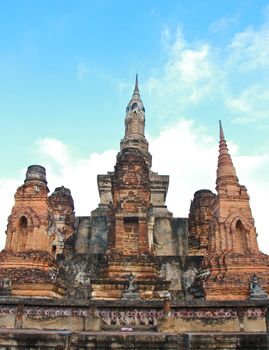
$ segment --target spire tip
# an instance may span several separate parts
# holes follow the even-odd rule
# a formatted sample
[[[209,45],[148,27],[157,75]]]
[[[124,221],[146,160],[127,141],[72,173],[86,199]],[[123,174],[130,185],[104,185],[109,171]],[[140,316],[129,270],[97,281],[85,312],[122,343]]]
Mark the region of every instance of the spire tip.
[[[135,86],[134,92],[135,91],[139,92],[138,83],[138,75],[136,72]]]
[[[225,138],[224,139],[224,134],[222,126],[221,120],[219,120],[219,125],[220,137],[220,141],[224,140]]]

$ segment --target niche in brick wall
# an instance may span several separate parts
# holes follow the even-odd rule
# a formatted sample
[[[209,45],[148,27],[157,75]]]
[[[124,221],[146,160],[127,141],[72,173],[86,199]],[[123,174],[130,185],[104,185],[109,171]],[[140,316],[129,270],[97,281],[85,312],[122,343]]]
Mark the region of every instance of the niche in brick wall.
[[[139,218],[137,217],[124,217],[123,221],[124,225],[124,236],[123,240],[124,252],[127,255],[137,255],[138,253],[138,243],[139,223]]]

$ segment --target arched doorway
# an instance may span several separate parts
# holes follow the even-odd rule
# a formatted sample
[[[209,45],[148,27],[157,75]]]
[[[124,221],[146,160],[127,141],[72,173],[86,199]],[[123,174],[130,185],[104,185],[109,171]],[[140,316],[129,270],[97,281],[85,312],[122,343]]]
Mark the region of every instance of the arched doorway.
[[[18,251],[22,251],[25,249],[27,237],[28,221],[29,220],[25,217],[27,216],[21,216],[19,220],[18,227],[18,238],[17,247]]]
[[[236,235],[235,240],[236,252],[241,254],[245,254],[247,250],[246,229],[245,231],[245,229],[241,221],[242,220],[238,220],[236,224]]]

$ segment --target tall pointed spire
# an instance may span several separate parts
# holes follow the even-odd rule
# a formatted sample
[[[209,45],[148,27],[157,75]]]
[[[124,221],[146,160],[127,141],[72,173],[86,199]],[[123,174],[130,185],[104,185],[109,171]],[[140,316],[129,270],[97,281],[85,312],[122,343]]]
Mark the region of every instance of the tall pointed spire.
[[[146,140],[144,131],[145,127],[145,109],[142,101],[140,95],[138,83],[138,75],[136,74],[134,90],[130,101],[127,106],[126,110],[125,123],[125,135],[121,142],[121,150],[130,147],[136,148],[144,153],[148,164],[152,163],[151,162],[151,157],[148,151],[148,141]]]
[[[138,75],[136,72],[135,86],[134,92],[138,92],[139,94],[138,81]]]
[[[135,85],[132,97],[130,102],[129,105],[132,105],[134,101],[135,102],[140,102],[140,103],[143,107],[143,104],[140,97],[139,87],[138,80],[138,74],[136,74],[135,83]]]
[[[134,91],[133,92],[132,97],[127,107],[127,112],[131,109],[134,103],[136,103],[143,111],[144,109],[143,103],[140,96],[138,80],[138,74],[136,74],[135,83]]]
[[[126,128],[126,132],[125,136],[126,138],[127,134],[134,133],[140,134],[140,135],[144,136],[145,116],[145,109],[142,101],[140,95],[138,83],[138,74],[136,74],[135,83],[135,85],[132,97],[126,109],[126,113],[125,122],[131,123],[133,124],[137,118],[137,122],[139,125],[139,127]]]
[[[224,134],[222,126],[221,121],[219,121],[219,135],[220,133],[219,150],[218,164],[217,171],[217,178],[216,183],[218,192],[221,187],[225,187],[229,185],[234,185],[238,186],[239,185],[238,180],[234,166],[230,155],[228,149],[227,144],[224,137]]]
[[[219,121],[220,135],[220,140],[225,140],[224,133],[222,128],[222,124],[220,119]]]

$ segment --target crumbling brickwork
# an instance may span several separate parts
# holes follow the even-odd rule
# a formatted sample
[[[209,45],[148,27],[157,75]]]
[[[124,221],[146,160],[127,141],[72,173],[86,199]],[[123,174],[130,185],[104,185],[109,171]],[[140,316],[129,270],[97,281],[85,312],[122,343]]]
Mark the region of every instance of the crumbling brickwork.
[[[6,246],[4,251],[0,253],[0,276],[4,279],[10,280],[11,287],[9,292],[13,295],[25,296],[62,297],[65,292],[65,286],[59,274],[59,269],[55,259],[58,253],[62,253],[65,241],[74,231],[74,207],[72,198],[69,190],[63,187],[56,189],[54,193],[49,198],[45,169],[37,165],[33,165],[28,168],[26,175],[25,183],[17,189],[15,196],[15,204],[8,220]]]
[[[135,149],[124,149],[118,156],[114,174],[112,180],[113,207],[111,213],[113,222],[111,236],[115,239],[110,244],[111,251],[115,251],[120,254],[127,255],[137,255],[149,252],[149,248],[147,224],[147,211],[149,207],[150,199],[149,169],[141,153]]]
[[[259,251],[254,222],[249,203],[249,196],[245,187],[240,185],[227,146],[221,125],[216,185],[216,194],[206,189],[195,191],[188,218],[175,218],[165,205],[170,176],[158,174],[151,169],[151,158],[148,141],[145,136],[145,110],[136,80],[135,89],[126,110],[125,123],[125,134],[121,142],[114,169],[106,174],[97,176],[100,203],[89,216],[75,217],[74,204],[70,190],[61,185],[49,196],[45,168],[36,164],[28,168],[24,184],[16,190],[15,203],[8,220],[6,245],[0,257],[0,346],[43,346],[45,342],[68,349],[80,347],[97,349],[102,346],[123,349],[135,340],[135,348],[143,348],[151,343],[162,348],[199,349],[198,345],[215,348],[220,338],[222,346],[245,349],[248,339],[254,344],[253,336],[248,336],[246,332],[269,332],[269,257]],[[132,339],[121,334],[126,327],[137,333]],[[211,340],[204,332],[218,332],[222,337]],[[35,329],[48,331],[38,343]],[[65,335],[65,344],[63,345],[57,330],[71,332]],[[260,346],[267,346],[268,339],[260,336]],[[4,327],[11,328],[11,333],[1,332]],[[222,336],[231,331],[232,337]],[[145,339],[146,332],[151,337]]]
[[[249,297],[249,283],[254,272],[257,272],[263,285],[269,293],[268,275],[269,271],[269,258],[259,251],[256,231],[249,203],[249,198],[245,186],[240,185],[230,156],[228,150],[221,124],[220,127],[220,134],[219,153],[216,185],[217,195],[212,204],[212,219],[210,223],[208,246],[208,251],[205,258],[204,266],[210,273],[204,284],[207,300],[223,300],[232,299],[244,300]]]
[[[203,256],[207,254],[208,248],[208,242],[209,238],[208,236],[209,230],[209,226],[212,219],[212,205],[215,195],[209,190],[200,190],[194,193],[194,199],[192,200],[190,210],[188,222],[189,230],[189,236],[188,245],[189,249],[188,254],[191,255],[199,255]]]

